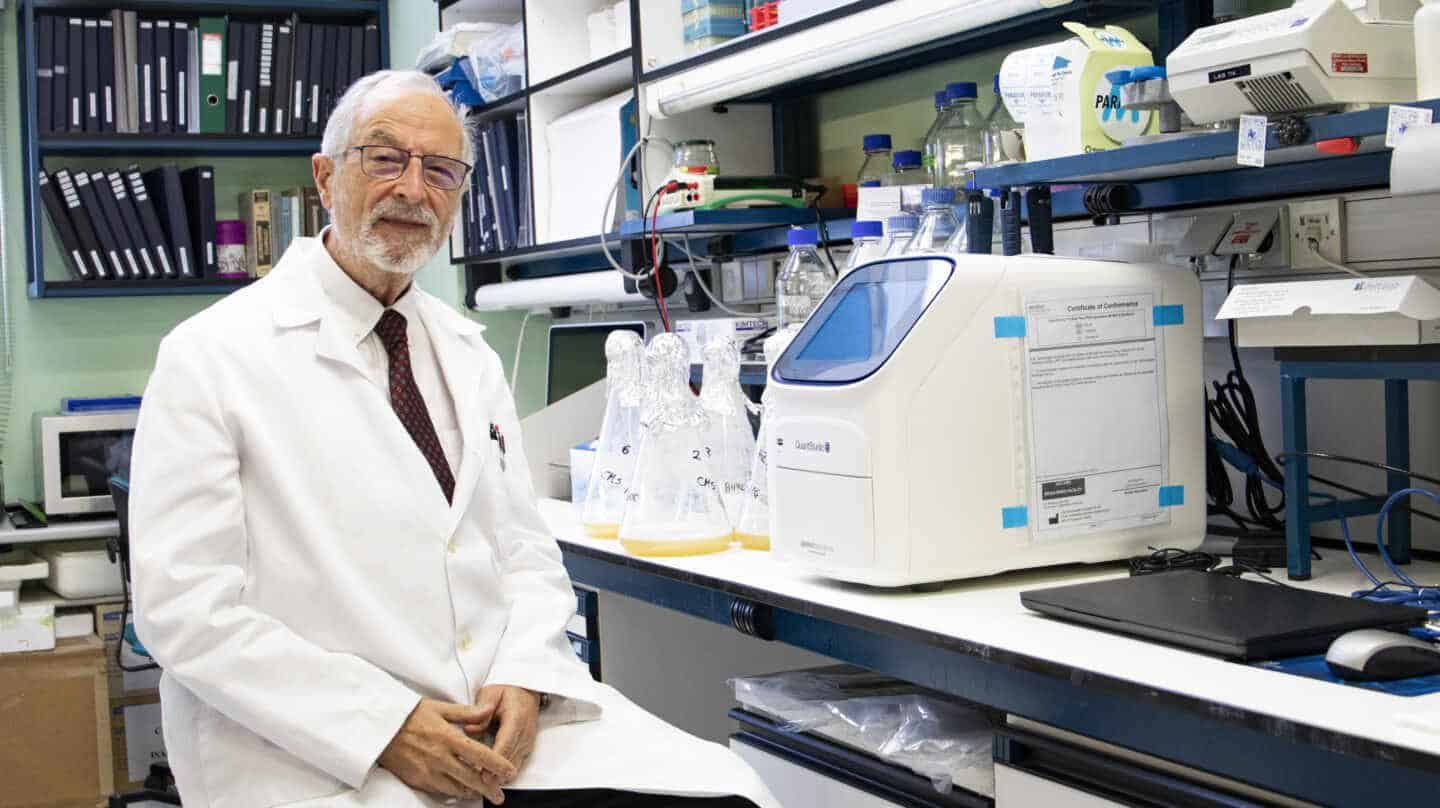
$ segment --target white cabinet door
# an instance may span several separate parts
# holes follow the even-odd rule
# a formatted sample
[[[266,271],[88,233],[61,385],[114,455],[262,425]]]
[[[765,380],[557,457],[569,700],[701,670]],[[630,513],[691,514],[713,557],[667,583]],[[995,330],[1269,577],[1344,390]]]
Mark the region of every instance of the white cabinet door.
[[[729,747],[753,767],[779,802],[786,808],[816,808],[821,805],[827,808],[899,808],[898,804],[873,795],[776,756],[736,739],[731,739]]]
[[[1009,766],[997,763],[995,767],[995,808],[1126,808],[1123,804],[1114,802],[1048,779],[1043,778]]]

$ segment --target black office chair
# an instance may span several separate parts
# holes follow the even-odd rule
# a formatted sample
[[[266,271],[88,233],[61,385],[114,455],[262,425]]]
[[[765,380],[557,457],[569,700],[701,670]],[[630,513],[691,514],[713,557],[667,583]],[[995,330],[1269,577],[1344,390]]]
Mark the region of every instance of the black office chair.
[[[113,476],[107,482],[114,502],[119,523],[118,535],[107,540],[107,552],[112,562],[118,562],[121,566],[124,601],[122,606],[121,637],[116,649],[116,662],[123,670],[134,672],[159,668],[154,662],[138,666],[127,666],[122,660],[122,647],[127,644],[141,656],[149,657],[128,625],[130,596],[129,588],[130,574],[130,558],[128,512],[129,483],[125,477]],[[169,767],[153,763],[141,791],[111,795],[108,804],[109,808],[120,808],[136,803],[150,801],[179,806],[181,802]]]

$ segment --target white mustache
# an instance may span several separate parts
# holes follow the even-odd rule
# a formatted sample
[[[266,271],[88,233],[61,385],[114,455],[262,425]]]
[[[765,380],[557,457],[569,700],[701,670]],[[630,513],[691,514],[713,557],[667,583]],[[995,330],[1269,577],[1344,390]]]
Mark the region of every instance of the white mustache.
[[[392,198],[383,201],[370,212],[367,223],[372,225],[382,219],[388,219],[407,223],[420,224],[433,228],[438,224],[438,219],[432,211],[422,206],[406,204]]]

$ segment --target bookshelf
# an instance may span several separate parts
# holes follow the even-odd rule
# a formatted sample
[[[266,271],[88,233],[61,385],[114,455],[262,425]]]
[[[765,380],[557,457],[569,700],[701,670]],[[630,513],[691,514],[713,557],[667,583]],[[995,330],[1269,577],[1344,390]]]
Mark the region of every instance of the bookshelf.
[[[25,200],[25,244],[28,296],[34,298],[119,297],[169,295],[224,295],[247,286],[251,281],[211,279],[172,279],[78,280],[69,277],[40,196],[37,172],[58,167],[118,168],[135,162],[144,170],[161,163],[216,166],[216,219],[236,218],[238,193],[249,188],[311,184],[308,157],[320,149],[319,136],[186,134],[74,133],[44,133],[37,120],[38,70],[36,39],[39,14],[103,15],[114,9],[185,19],[216,15],[245,20],[278,19],[294,13],[306,21],[355,24],[372,18],[378,24],[380,66],[389,66],[388,0],[100,0],[21,0],[17,9],[17,36],[21,97],[21,134]]]

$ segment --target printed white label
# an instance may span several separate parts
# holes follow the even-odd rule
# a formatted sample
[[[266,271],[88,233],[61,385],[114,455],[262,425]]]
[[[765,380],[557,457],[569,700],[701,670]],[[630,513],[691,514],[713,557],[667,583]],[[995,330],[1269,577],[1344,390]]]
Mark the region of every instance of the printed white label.
[[[71,98],[72,127],[77,129],[81,126],[80,107],[80,101],[78,96]]]
[[[277,108],[275,111],[274,122],[275,120],[274,133],[278,135],[285,133],[286,129],[285,125],[284,110]]]
[[[157,251],[157,256],[161,264],[165,276],[172,276],[173,272],[171,268],[165,251],[163,247]]]
[[[263,107],[259,109],[259,115],[258,132],[261,134],[267,134],[268,130],[268,114],[269,110]]]
[[[114,269],[115,277],[119,278],[123,278],[125,274],[124,268],[118,256],[114,250],[107,251]]]
[[[184,277],[192,277],[195,275],[191,269],[186,248],[182,246],[177,248],[182,273]]]
[[[233,102],[238,99],[238,61],[233,60],[228,63],[227,90],[227,100]]]
[[[88,102],[88,116],[92,118],[98,117],[98,112],[97,93],[92,91],[87,94]]]
[[[298,119],[302,114],[303,90],[303,81],[296,80],[294,90],[294,101],[293,116]]]
[[[201,65],[202,75],[213,76],[222,75],[224,66],[223,51],[223,35],[218,33],[205,33],[201,39]]]
[[[147,277],[153,278],[158,276],[150,257],[147,249],[141,248],[140,253],[141,259],[145,267]]]
[[[82,269],[82,274],[89,274],[83,272],[85,266],[86,266],[83,255],[79,250],[72,250],[72,258],[75,262],[78,268]]]
[[[105,121],[108,123],[113,123],[113,88],[107,86],[105,89]]]
[[[251,94],[249,90],[243,92],[242,115],[241,125],[242,133],[250,133],[250,114]]]
[[[126,248],[123,253],[131,269],[131,276],[137,278],[142,277],[142,273],[137,263],[131,250]]]
[[[206,241],[206,246],[207,264],[215,264],[214,246],[213,242]],[[167,271],[168,273],[168,266]]]
[[[319,89],[318,84],[313,84],[312,89],[310,112],[310,123],[318,123],[318,111]]]
[[[1395,148],[1408,131],[1418,126],[1430,125],[1433,118],[1433,113],[1431,109],[1398,105],[1390,105],[1388,110],[1385,146],[1389,148]]]
[[[161,56],[159,59],[159,86],[162,93],[168,91],[168,80],[169,72],[167,64],[167,57]]]
[[[1160,506],[1159,487],[1166,484],[1168,469],[1168,419],[1165,394],[1163,334],[1153,324],[1153,307],[1159,303],[1157,292],[1145,288],[1056,290],[1027,297],[1024,302],[1026,322],[1026,375],[1033,442],[1033,483],[1030,495],[1031,526],[1037,540],[1058,539],[1168,522],[1168,511]]]
[[[186,122],[188,103],[188,96],[186,92],[186,75],[183,71],[178,74],[178,110],[177,121],[180,126],[185,126]]]
[[[1238,128],[1237,149],[1237,162],[1240,166],[1265,167],[1266,146],[1268,122],[1265,116],[1241,115]]]
[[[151,66],[147,63],[144,67],[144,77],[142,85],[144,91],[143,95],[144,117],[146,123],[153,122],[151,82]]]
[[[105,267],[103,260],[99,253],[91,249],[90,254],[93,266],[96,267],[99,277],[103,278],[107,276],[108,272]]]

